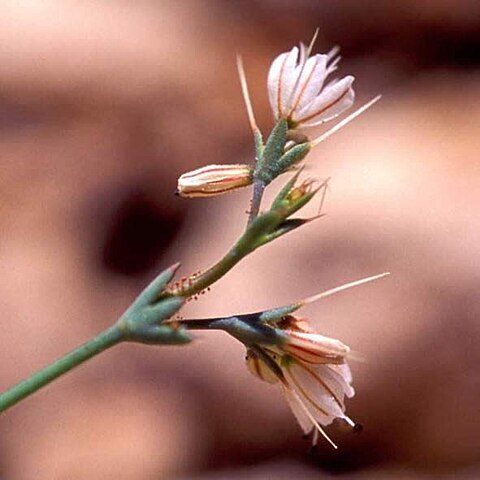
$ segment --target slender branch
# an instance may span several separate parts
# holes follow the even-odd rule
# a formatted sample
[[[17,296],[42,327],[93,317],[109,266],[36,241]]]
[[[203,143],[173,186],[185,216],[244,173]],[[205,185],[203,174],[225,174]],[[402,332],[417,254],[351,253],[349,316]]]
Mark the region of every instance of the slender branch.
[[[97,336],[53,363],[34,374],[30,377],[14,386],[0,395],[0,413],[1,413],[48,384],[60,376],[78,366],[94,356],[115,345],[123,340],[123,334],[121,329],[115,325],[102,332]]]
[[[265,243],[265,235],[277,226],[284,218],[276,211],[269,211],[255,218],[242,235],[226,254],[215,264],[207,270],[199,274],[169,285],[159,296],[158,300],[176,296],[187,298],[199,293],[214,283],[222,277],[247,255]]]
[[[183,320],[179,322],[183,327],[189,330],[222,330],[228,333],[244,344],[248,345],[259,344],[267,344],[276,345],[283,344],[287,338],[286,334],[280,330],[260,321],[261,313],[249,314],[220,318]]]

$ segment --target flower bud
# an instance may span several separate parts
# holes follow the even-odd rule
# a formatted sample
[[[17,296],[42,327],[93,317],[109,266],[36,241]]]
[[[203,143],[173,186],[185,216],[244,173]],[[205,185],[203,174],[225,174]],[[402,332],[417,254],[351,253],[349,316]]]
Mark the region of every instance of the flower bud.
[[[302,361],[311,364],[340,364],[344,363],[345,359],[351,349],[339,340],[321,335],[316,333],[307,333],[296,331],[284,331],[287,335],[287,342],[281,347],[285,352]]]
[[[309,179],[304,180],[301,184],[296,186],[290,190],[290,192],[286,195],[285,200],[290,203],[295,203],[314,191],[314,186],[319,183],[317,180],[309,178]]]
[[[249,165],[239,164],[227,164],[225,165],[208,165],[184,174],[179,177],[178,181],[177,192],[180,196],[192,198],[197,197],[208,197],[221,194],[243,187],[250,185],[252,182],[252,169]]]

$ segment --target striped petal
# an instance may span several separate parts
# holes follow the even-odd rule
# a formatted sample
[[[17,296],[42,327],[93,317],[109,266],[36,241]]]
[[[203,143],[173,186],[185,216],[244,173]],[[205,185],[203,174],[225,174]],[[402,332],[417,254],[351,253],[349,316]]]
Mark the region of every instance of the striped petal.
[[[346,364],[330,365],[327,366],[329,373],[336,379],[332,381],[338,382],[341,386],[345,395],[349,398],[351,398],[355,395],[355,391],[352,385],[352,376],[351,371],[349,365],[345,363]],[[319,366],[315,368],[323,368],[323,366]]]
[[[265,361],[253,352],[249,350],[246,356],[247,367],[250,372],[261,380],[273,384],[279,382],[279,377]]]
[[[292,99],[289,106],[289,116],[295,117],[295,112],[301,111],[304,107],[312,102],[319,93],[324,83],[327,72],[327,55],[323,55],[317,54],[307,60],[305,64],[300,64],[296,69],[294,76],[296,79],[296,87],[292,93]]]
[[[250,166],[241,164],[226,164],[224,165],[208,165],[192,171],[185,173],[179,177],[177,185],[177,191],[179,195],[190,198],[214,196],[252,184],[252,170]]]
[[[289,383],[305,401],[308,405],[316,420],[323,425],[328,425],[337,417],[343,418],[345,408],[343,400],[343,393],[339,395],[335,387],[332,386],[330,379],[323,376],[307,366],[297,363],[288,367],[285,377]]]
[[[317,54],[309,57],[309,49],[301,43],[299,48],[295,47],[291,50],[280,55],[274,60],[269,71],[267,83],[270,103],[275,119],[286,119],[291,129],[299,127],[309,127],[317,125],[334,118],[343,112],[353,104],[355,96],[352,86],[354,76],[347,76],[340,80],[335,80],[326,86],[325,79],[337,69],[340,58],[338,54],[339,48],[335,47],[328,54]]]
[[[343,363],[346,356],[349,352],[350,348],[339,340],[314,333],[307,333],[291,331],[285,331],[288,338],[286,343],[282,345],[282,349],[293,357],[307,363],[316,364]]]
[[[291,388],[286,387],[282,385],[282,391],[289,406],[296,419],[304,433],[306,434],[310,433],[315,424],[312,421],[305,411],[305,409],[301,407],[296,396],[292,392]]]
[[[293,47],[291,51],[280,55],[273,62],[269,71],[267,82],[270,104],[276,120],[285,116],[288,110],[288,103],[291,98],[292,91],[296,82],[295,71],[299,51],[298,47]]]
[[[273,112],[276,120],[280,119],[279,118],[279,107],[280,103],[279,96],[280,79],[281,75],[288,53],[283,53],[277,57],[273,62],[270,68],[268,76],[267,83],[270,105]]]
[[[290,386],[283,386],[284,395],[291,410],[305,434],[309,434],[314,428],[313,443],[314,446],[317,442],[319,434],[323,436],[336,450],[337,446],[326,433],[317,419],[315,414],[312,410],[312,408],[297,391],[296,389]]]
[[[307,105],[300,111],[295,112],[294,121],[305,126],[315,126],[334,118],[350,107],[354,103],[355,95],[352,86],[354,80],[354,76],[347,76],[340,80],[332,83],[323,89],[323,90],[312,102]]]

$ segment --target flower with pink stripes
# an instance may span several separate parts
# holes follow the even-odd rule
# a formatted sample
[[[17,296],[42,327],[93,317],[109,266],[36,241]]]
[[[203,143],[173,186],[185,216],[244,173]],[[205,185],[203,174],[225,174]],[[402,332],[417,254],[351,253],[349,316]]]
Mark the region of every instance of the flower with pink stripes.
[[[252,184],[252,169],[249,165],[239,164],[223,164],[221,165],[208,165],[183,174],[179,177],[177,187],[177,192],[180,196],[193,198],[196,197],[208,197],[226,193]]]
[[[335,449],[335,444],[324,431],[323,426],[329,425],[335,418],[340,418],[355,429],[356,425],[345,413],[344,397],[353,397],[352,377],[346,358],[350,350],[348,346],[337,340],[313,332],[306,321],[287,314],[276,326],[286,335],[286,341],[280,345],[255,345],[247,350],[247,366],[251,372],[262,380],[271,383],[279,383],[290,407],[305,434],[313,433],[313,444],[316,444],[320,433]]]
[[[310,56],[310,49],[301,43],[299,47],[294,47],[288,52],[280,54],[273,62],[270,68],[267,81],[270,104],[276,120],[286,119],[290,129],[315,126],[332,119],[339,115],[352,106],[355,96],[352,86],[355,77],[349,75],[340,79],[334,79],[327,83],[327,77],[336,70],[339,58],[336,54],[338,49],[333,49],[329,54],[317,54]]]

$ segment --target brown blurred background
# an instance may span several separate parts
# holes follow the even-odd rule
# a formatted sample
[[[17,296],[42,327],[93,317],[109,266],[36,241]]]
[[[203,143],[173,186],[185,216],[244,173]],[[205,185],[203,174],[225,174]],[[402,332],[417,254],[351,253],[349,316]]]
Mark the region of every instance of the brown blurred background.
[[[369,1],[339,0],[185,1],[122,0],[114,2],[60,0],[21,2],[3,0],[0,9],[0,295],[2,331],[0,358],[0,389],[4,389],[109,326],[158,270],[180,259],[183,275],[209,266],[230,246],[245,225],[248,190],[209,200],[188,201],[173,196],[177,175],[207,163],[250,162],[253,148],[235,69],[235,53],[243,54],[257,117],[266,134],[272,123],[264,81],[272,58],[301,40],[307,42],[319,26],[318,51],[325,52],[338,43],[342,48],[341,74],[354,73],[359,105],[379,92],[385,96],[375,108],[318,147],[308,162],[308,175],[333,178],[326,205],[327,217],[251,255],[200,300],[188,304],[185,317],[239,313],[282,304],[358,278],[390,269],[392,277],[312,305],[304,311],[319,331],[342,339],[367,360],[352,364],[357,395],[349,404],[349,414],[366,427],[359,436],[336,424],[328,430],[341,448],[335,453],[325,444],[312,456],[278,390],[253,378],[244,367],[242,346],[222,334],[203,334],[190,346],[157,348],[121,346],[97,358],[2,416],[0,428],[0,477],[11,480],[104,479],[108,480],[326,478],[336,473],[354,479],[478,478],[480,474],[480,301],[480,187],[480,3],[476,0]]]

